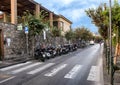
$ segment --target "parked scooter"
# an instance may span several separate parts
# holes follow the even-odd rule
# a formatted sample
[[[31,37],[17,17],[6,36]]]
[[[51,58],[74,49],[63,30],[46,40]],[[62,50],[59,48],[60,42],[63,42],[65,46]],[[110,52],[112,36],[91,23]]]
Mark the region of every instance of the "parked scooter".
[[[51,58],[53,58],[57,55],[56,48],[52,46],[48,47],[46,49],[46,55],[48,59]]]
[[[41,48],[35,50],[35,54],[34,55],[35,59],[38,59],[44,62],[46,58],[45,52],[44,49],[39,49]]]

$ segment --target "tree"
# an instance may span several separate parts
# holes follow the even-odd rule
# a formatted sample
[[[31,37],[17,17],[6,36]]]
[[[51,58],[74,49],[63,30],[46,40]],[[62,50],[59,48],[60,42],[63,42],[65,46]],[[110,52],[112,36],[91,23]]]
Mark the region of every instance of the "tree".
[[[52,27],[51,30],[51,32],[53,37],[57,37],[61,36],[61,29],[60,29],[56,27]]]
[[[33,15],[27,10],[23,13],[23,17],[21,18],[23,18],[23,22],[24,26],[28,26],[29,28],[30,34],[33,35],[37,35],[41,33],[44,28],[48,26],[49,22],[48,20],[46,21],[45,17],[48,15],[43,11],[40,12],[39,17],[37,17]]]
[[[115,46],[116,44],[116,47],[114,59],[114,63],[115,65],[117,61],[117,57],[120,56],[120,13],[119,15],[120,11],[120,6],[117,1],[114,1],[114,6],[112,8],[112,17],[113,31],[113,35],[116,34],[116,35],[117,36],[113,37],[113,42]]]
[[[103,40],[101,36],[95,36],[95,42],[99,43]]]
[[[66,32],[65,35],[65,37],[68,41],[72,42],[75,38],[75,33],[71,28],[71,30]]]
[[[80,27],[82,28],[76,28],[75,32],[75,36],[78,41],[79,39],[87,41],[87,40],[91,40],[93,37],[92,33],[86,28],[84,27]]]
[[[95,25],[99,28],[99,32],[104,39],[106,40],[109,38],[106,36],[110,36],[108,35],[109,21],[109,7],[108,7],[104,4],[105,5],[101,5],[96,9],[90,9],[86,11],[87,15],[91,18]],[[112,33],[113,35],[116,34],[116,36],[112,38],[112,40],[114,44],[115,45],[116,45],[115,55],[114,60],[114,64],[116,64],[118,54],[119,56],[120,54],[120,49],[118,49],[120,46],[120,13],[119,15],[120,11],[120,6],[117,0],[114,0],[114,5],[112,7]]]
[[[94,9],[92,8],[85,11],[89,18],[90,17],[92,20],[93,24],[95,24],[98,28],[99,32],[104,39],[106,40],[108,37],[108,29],[109,23],[108,24],[109,20],[108,22],[109,19],[108,17],[109,13],[105,3],[103,6],[103,4],[101,5],[96,9]]]
[[[51,30],[51,35],[54,39],[55,43],[54,41],[55,46],[57,43],[57,37],[60,37],[61,35],[61,29],[60,29],[56,27],[52,27]]]
[[[41,13],[39,18],[38,18],[33,15],[28,11],[24,12],[23,18],[24,26],[28,26],[29,30],[29,36],[31,37],[32,41],[32,52],[33,54],[32,55],[34,56],[34,49],[35,47],[34,48],[35,44],[35,37],[36,35],[40,35],[42,31],[45,27],[46,25],[42,22],[43,16],[41,19]]]

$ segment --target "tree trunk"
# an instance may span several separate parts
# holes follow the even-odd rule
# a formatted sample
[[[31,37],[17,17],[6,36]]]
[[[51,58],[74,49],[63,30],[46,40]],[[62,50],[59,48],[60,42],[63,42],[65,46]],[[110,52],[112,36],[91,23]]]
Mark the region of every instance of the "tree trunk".
[[[32,41],[32,55],[34,58],[34,54],[35,42],[35,36],[33,36]]]
[[[115,66],[117,62],[117,59],[120,55],[120,43],[117,43],[116,46],[115,51],[114,62]]]

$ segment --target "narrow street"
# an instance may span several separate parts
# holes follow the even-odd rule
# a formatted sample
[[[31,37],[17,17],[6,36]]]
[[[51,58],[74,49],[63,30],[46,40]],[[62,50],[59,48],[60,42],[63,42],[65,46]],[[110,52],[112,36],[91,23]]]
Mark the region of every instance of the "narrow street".
[[[103,79],[102,64],[102,55],[103,47],[98,44],[95,44],[82,49],[78,49],[78,50],[74,52],[70,52],[70,53],[65,55],[59,56],[49,60],[47,60],[44,62],[32,61],[28,61],[28,62],[15,65],[0,69],[0,85],[104,85]]]

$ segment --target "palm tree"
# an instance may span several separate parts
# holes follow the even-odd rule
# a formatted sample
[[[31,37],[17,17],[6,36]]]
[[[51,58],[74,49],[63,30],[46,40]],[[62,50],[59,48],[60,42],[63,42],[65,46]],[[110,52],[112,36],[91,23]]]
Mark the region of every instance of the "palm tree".
[[[54,41],[55,46],[57,43],[57,37],[60,37],[61,35],[61,29],[57,28],[58,27],[55,27],[51,28],[51,34],[54,39],[55,43]]]
[[[42,31],[45,27],[45,25],[42,21],[43,17],[42,20],[40,16],[40,18],[37,18],[34,16],[28,11],[26,11],[25,13],[24,11],[23,19],[24,25],[27,26],[28,26],[29,30],[29,35],[32,40],[32,54],[34,57],[34,50],[35,46],[34,48],[35,44],[35,37],[36,35],[40,35],[42,32]]]

